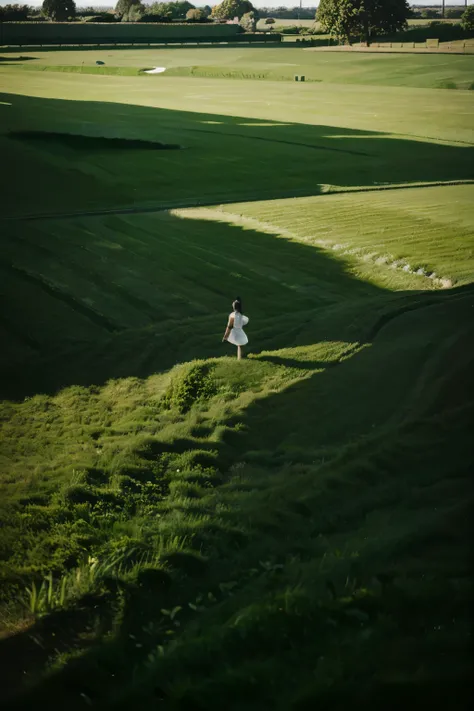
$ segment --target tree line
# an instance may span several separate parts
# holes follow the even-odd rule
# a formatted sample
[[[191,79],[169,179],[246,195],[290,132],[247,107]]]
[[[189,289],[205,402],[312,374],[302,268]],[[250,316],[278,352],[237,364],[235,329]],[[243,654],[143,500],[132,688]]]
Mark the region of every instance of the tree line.
[[[318,9],[311,8],[313,18],[320,22],[322,30],[342,41],[350,43],[357,37],[369,44],[375,36],[391,34],[407,28],[407,20],[414,14],[406,0],[321,0]],[[90,17],[90,21],[155,22],[224,22],[236,20],[246,32],[255,32],[259,17],[266,17],[269,25],[272,19],[266,14],[268,8],[258,11],[249,0],[225,0],[214,6],[197,7],[187,0],[181,0],[174,2],[156,2],[147,6],[139,0],[118,0],[114,13],[95,13]],[[54,21],[66,21],[74,19],[77,13],[84,16],[87,11],[95,12],[93,7],[77,12],[74,0],[44,0],[41,11],[45,17]],[[32,7],[17,4],[0,7],[0,21],[26,21],[31,15]],[[474,30],[474,5],[466,6],[461,18],[463,29]],[[281,17],[278,12],[284,8],[279,8],[272,13]]]
[[[39,15],[56,22],[70,21],[78,17],[87,17],[89,21],[101,22],[111,22],[115,21],[134,22],[223,22],[237,18],[241,26],[247,31],[255,31],[259,15],[257,11],[249,0],[224,0],[219,4],[212,7],[208,5],[198,8],[187,0],[181,0],[173,2],[155,2],[150,5],[146,5],[139,0],[119,0],[113,12],[99,11],[93,7],[77,10],[75,0],[44,0],[41,9],[32,8],[27,5],[7,5],[0,8],[0,21],[26,21],[30,19],[36,20],[41,19]]]

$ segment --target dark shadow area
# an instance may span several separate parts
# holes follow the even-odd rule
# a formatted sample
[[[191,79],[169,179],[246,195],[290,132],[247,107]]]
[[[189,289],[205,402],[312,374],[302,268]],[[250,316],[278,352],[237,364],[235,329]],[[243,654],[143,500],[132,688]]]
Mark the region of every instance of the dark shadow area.
[[[0,63],[7,63],[7,65],[12,65],[16,63],[17,62],[21,62],[39,59],[36,57],[27,56],[11,57],[6,57],[0,56]],[[5,50],[5,48],[0,48],[0,52],[1,50],[2,54]]]
[[[137,139],[131,139],[107,137],[99,137],[76,134],[41,131],[13,131],[8,134],[9,138],[30,142],[49,143],[53,145],[57,144],[77,151],[86,153],[98,151],[117,150],[157,150],[180,149],[180,145],[167,144]]]
[[[441,412],[448,407],[455,408],[469,399],[460,390],[460,383],[465,382],[466,394],[474,384],[468,362],[473,358],[465,355],[474,351],[474,331],[470,325],[470,315],[474,306],[474,293],[471,287],[437,294],[413,296],[410,308],[392,308],[391,318],[374,319],[380,327],[370,326],[370,318],[366,319],[365,329],[359,326],[356,339],[360,344],[370,346],[358,352],[350,347],[342,354],[342,358],[326,364],[264,354],[254,355],[255,359],[304,370],[324,369],[280,393],[256,401],[248,407],[241,419],[248,433],[240,439],[240,445],[245,451],[264,450],[266,459],[296,456],[326,447],[337,447],[348,441],[379,431],[389,423],[426,414],[419,409],[432,404]],[[423,385],[425,380],[444,393],[439,396]],[[402,341],[409,355],[406,359],[400,357]],[[347,338],[349,334],[340,323],[340,333]],[[333,375],[333,368],[337,368],[337,375]],[[452,342],[456,333],[459,340]]]
[[[30,223],[6,222],[3,240],[5,258],[0,261],[0,272],[3,281],[1,329],[8,344],[2,353],[3,369],[0,396],[16,400],[39,392],[52,393],[68,385],[104,384],[111,378],[134,376],[143,377],[190,359],[235,354],[229,345],[220,343],[233,293],[245,293],[245,303],[252,320],[249,332],[252,351],[283,347],[314,343],[315,331],[324,340],[344,338],[340,318],[317,329],[318,317],[332,306],[343,305],[350,299],[359,299],[361,304],[394,298],[391,293],[356,278],[342,261],[318,248],[235,225],[195,219],[189,220],[169,214],[160,217],[146,216],[88,218],[87,233],[81,220]],[[115,249],[100,248],[101,240],[108,240],[115,233]],[[270,320],[277,311],[281,325],[277,333]]]
[[[420,486],[425,499],[443,468],[449,473],[451,497],[468,487],[466,462],[468,425],[456,412],[456,407],[469,401],[469,385],[445,346],[448,335],[464,329],[472,311],[472,295],[467,290],[462,297],[454,292],[443,294],[438,303],[417,312],[400,312],[400,323],[394,323],[368,348],[338,366],[338,385],[329,369],[247,408],[238,419],[247,427],[218,447],[229,462],[246,460],[254,446],[261,450],[263,466],[269,470],[279,455],[286,455],[277,464],[302,461],[298,447],[309,457],[308,441],[314,442],[314,450],[334,443],[320,420],[336,422],[347,443],[360,434],[374,437],[375,444],[355,453],[350,481],[336,481],[319,506],[308,475],[308,490],[288,485],[288,498],[250,500],[244,486],[241,505],[223,515],[231,521],[251,515],[252,507],[274,503],[280,509],[268,512],[268,536],[284,550],[306,538],[353,530],[377,509],[395,508],[402,491],[410,502]],[[161,685],[159,660],[146,672],[146,656],[163,641],[163,629],[150,639],[140,633],[146,622],[156,618],[158,608],[184,604],[198,587],[202,573],[189,571],[170,585],[126,590],[124,612],[113,640],[103,639],[90,651],[79,639],[76,648],[86,649],[83,658],[70,660],[66,668],[50,675],[28,691],[11,655],[16,655],[28,669],[44,662],[53,650],[49,636],[63,618],[56,616],[10,640],[0,641],[0,653],[11,657],[6,666],[10,671],[10,688],[25,689],[7,708],[28,709],[33,701],[47,704],[52,709],[81,709],[85,697],[99,707],[124,709],[133,697],[145,709],[159,693],[164,708],[199,709],[215,707],[194,705],[190,694],[174,707],[171,687]],[[425,634],[442,620],[448,627],[453,616],[468,620],[467,591],[450,594],[444,580],[441,592],[434,576],[429,589],[420,583],[420,597],[413,601],[403,595],[404,587],[387,587],[379,601],[381,614],[397,622],[396,634],[416,641],[416,648],[409,650],[410,657],[424,664],[424,680],[381,681],[379,674],[390,674],[405,657],[408,650],[387,644],[382,636],[375,638],[374,647],[364,646],[364,653],[372,656],[372,664],[360,660],[364,673],[363,683],[348,673],[341,683],[328,688],[312,682],[308,673],[309,689],[293,689],[299,700],[292,709],[346,709],[348,700],[374,702],[377,708],[396,708],[391,699],[398,701],[448,699],[455,669],[459,693],[453,708],[464,709],[467,660],[459,657],[466,644],[456,631],[451,632],[452,648],[443,679],[439,680],[434,670],[445,653],[439,645],[430,651]],[[332,653],[333,636],[352,623],[345,618],[332,627],[328,640],[322,633],[319,614],[308,618],[298,612],[310,634],[300,634],[293,620],[287,634],[291,644],[274,650],[281,640],[277,630],[262,639],[257,634],[244,640],[246,655],[241,655],[240,636],[219,648],[221,636],[203,653],[202,667],[193,655],[178,657],[171,676],[176,680],[186,677],[208,699],[217,697],[199,683],[201,674],[211,686],[222,683],[222,664],[243,664],[242,659],[255,659],[257,680],[266,669],[257,662],[289,653],[294,664],[295,649],[304,656],[316,639],[329,657]],[[425,385],[436,390],[443,379],[450,390],[458,380],[466,384],[462,400],[452,410],[453,418],[443,402],[434,414],[447,417],[438,438],[426,418],[427,392],[417,392],[417,384],[425,369],[429,374]],[[471,524],[466,505],[449,538],[452,522],[440,515],[437,524],[445,541],[456,550],[456,565],[464,559]],[[238,561],[245,554],[258,565],[259,541],[249,538],[230,548]],[[197,442],[184,438],[168,444],[156,442],[148,456],[195,447]],[[210,563],[218,581],[236,577],[231,556],[226,560]],[[394,566],[410,564],[410,550],[403,549],[391,553]],[[430,362],[436,359],[433,337],[444,355],[432,370]],[[461,353],[473,353],[468,338],[456,345]],[[425,540],[429,555],[437,560],[436,541]],[[376,556],[366,562],[373,574],[381,564]],[[420,556],[420,540],[409,540],[409,547]],[[380,534],[396,524],[388,517],[381,525]],[[69,624],[64,631],[75,641],[76,628]],[[379,437],[375,440],[370,418],[375,419]],[[134,672],[138,668],[142,674],[138,689]],[[303,429],[304,443],[292,438]],[[415,575],[427,574],[421,561]],[[35,649],[37,633],[45,649]],[[451,441],[448,424],[456,433],[457,440]],[[354,635],[361,634],[359,620],[354,625]],[[84,623],[83,613],[78,612],[77,624]],[[273,584],[279,584],[271,578],[261,594]],[[313,557],[320,555],[315,541]],[[416,516],[409,505],[407,515]],[[279,418],[282,429],[274,430]],[[349,496],[343,486],[352,486]],[[180,619],[187,624],[187,612]],[[404,426],[403,438],[397,428]],[[427,523],[421,515],[420,527]],[[416,400],[422,394],[422,407]],[[375,489],[381,498],[373,498]]]
[[[11,173],[2,175],[2,187],[6,207],[2,215],[61,214],[94,210],[135,209],[165,206],[268,199],[320,194],[326,185],[353,188],[467,179],[472,177],[474,147],[440,144],[392,137],[385,134],[330,126],[275,122],[240,117],[160,109],[121,103],[56,100],[4,94],[0,100],[12,105],[0,113],[0,140],[3,159],[12,166]],[[5,136],[9,131],[89,134],[103,137],[186,146],[191,150],[176,153],[172,161],[161,162],[150,152],[133,161],[120,162],[118,155],[98,152],[90,163],[81,162],[79,153],[65,161],[60,147],[31,147],[27,154],[19,153],[18,144]],[[24,193],[20,196],[14,186],[21,183]],[[53,170],[51,153],[55,159]]]
[[[435,144],[331,126],[297,124],[104,102],[66,101],[5,94],[0,98],[8,104],[0,113],[0,148],[10,169],[1,175],[4,215],[77,213],[77,219],[50,221],[4,220],[2,226],[3,334],[5,339],[2,396],[14,398],[57,389],[70,384],[100,384],[114,377],[145,376],[189,358],[221,355],[230,351],[219,347],[220,319],[225,319],[233,293],[243,293],[257,331],[250,330],[252,349],[260,350],[341,337],[340,320],[309,331],[306,324],[317,319],[328,306],[361,298],[360,309],[373,308],[379,295],[390,302],[395,296],[353,277],[343,262],[316,248],[257,231],[221,223],[180,219],[168,213],[144,214],[156,208],[320,194],[326,184],[351,188],[396,183],[459,180],[472,176],[473,147]],[[265,324],[276,310],[287,319],[281,334]],[[147,148],[183,144],[190,150],[158,152]],[[6,134],[12,131],[29,137],[27,141],[14,140]],[[132,219],[108,213],[143,212]],[[86,218],[98,210],[104,217]]]

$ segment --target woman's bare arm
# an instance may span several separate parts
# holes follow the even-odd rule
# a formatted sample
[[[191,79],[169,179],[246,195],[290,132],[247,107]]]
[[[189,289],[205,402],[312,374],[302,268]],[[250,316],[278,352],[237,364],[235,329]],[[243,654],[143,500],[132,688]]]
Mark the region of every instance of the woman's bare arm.
[[[228,337],[229,336],[234,324],[234,317],[230,315],[229,319],[224,336],[222,340],[224,342]]]

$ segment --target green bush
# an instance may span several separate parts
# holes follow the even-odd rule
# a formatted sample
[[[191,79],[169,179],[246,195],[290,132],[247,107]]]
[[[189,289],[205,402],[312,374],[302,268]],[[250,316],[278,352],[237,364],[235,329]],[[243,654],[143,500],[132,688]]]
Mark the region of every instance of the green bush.
[[[183,374],[175,377],[164,396],[162,403],[165,408],[176,408],[181,413],[186,413],[197,401],[209,398],[217,391],[209,376],[212,368],[208,363],[197,363]]]
[[[462,26],[464,30],[470,32],[474,31],[474,5],[470,5],[465,11],[462,16]]]

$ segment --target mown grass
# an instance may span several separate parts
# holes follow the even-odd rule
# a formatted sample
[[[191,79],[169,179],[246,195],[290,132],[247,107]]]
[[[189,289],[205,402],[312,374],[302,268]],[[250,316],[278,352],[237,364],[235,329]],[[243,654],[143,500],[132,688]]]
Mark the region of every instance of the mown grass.
[[[0,509],[1,661],[7,681],[1,697],[10,708],[152,708],[192,710],[233,709],[345,709],[352,704],[394,709],[415,702],[435,708],[465,708],[471,671],[469,660],[472,586],[470,559],[472,372],[472,185],[413,187],[422,182],[465,180],[472,176],[471,93],[387,86],[286,86],[266,82],[55,74],[1,69],[7,91],[0,105],[1,147],[13,170],[2,175],[9,216],[54,212],[58,219],[2,219],[2,368]],[[241,363],[221,340],[231,298],[239,292],[250,317],[248,357]],[[184,150],[152,152],[120,147],[109,138],[181,145]],[[86,214],[107,208],[167,205],[175,209],[136,214]],[[8,132],[47,131],[59,140],[15,139]],[[205,208],[184,207],[197,199],[214,204]],[[444,284],[428,277],[431,271],[452,282]],[[206,102],[207,114],[196,112],[196,102]]]
[[[447,57],[443,55],[404,56],[395,54],[379,55],[347,55],[343,53],[329,53],[284,46],[276,48],[224,48],[218,47],[202,49],[193,48],[121,50],[117,49],[81,51],[48,50],[30,53],[28,59],[22,59],[10,53],[2,55],[3,63],[2,75],[20,70],[48,72],[52,71],[77,73],[133,76],[145,68],[166,67],[166,73],[156,76],[144,76],[142,80],[161,84],[167,76],[183,76],[278,80],[293,81],[295,75],[305,74],[306,81],[315,82],[432,88],[442,88],[442,82],[452,81],[458,89],[468,89],[472,82],[474,57],[468,55]],[[105,62],[105,66],[95,66],[97,57]]]
[[[276,118],[269,122],[261,119],[141,107],[109,102],[82,102],[80,107],[72,107],[67,101],[15,96],[3,95],[0,143],[3,154],[14,167],[12,179],[5,174],[2,183],[9,217],[24,211],[24,195],[28,194],[28,214],[53,214],[122,207],[130,208],[171,206],[232,200],[264,199],[321,193],[327,184],[341,188],[386,184],[459,180],[472,178],[472,146],[460,143],[455,146],[409,138],[371,130],[360,130],[332,125],[297,123]],[[184,150],[163,153],[158,157],[146,150],[105,150],[87,150],[82,154],[60,139],[41,142],[27,136],[32,131],[111,139],[150,141],[181,146]],[[460,142],[464,134],[453,130],[454,116],[443,114],[448,135],[455,135]],[[274,171],[275,164],[285,165],[285,171]],[[458,108],[467,108],[472,101],[463,101]],[[25,162],[29,167],[27,174],[20,169]],[[22,141],[14,139],[18,132],[24,136]],[[424,107],[428,113],[435,109],[433,105]],[[418,129],[427,132],[432,125]],[[466,126],[466,138],[472,133]]]
[[[351,271],[359,278],[393,288],[400,284],[400,274],[393,275],[393,270],[416,274],[421,278],[417,285],[425,287],[427,278],[445,280],[444,286],[471,281],[474,273],[474,238],[472,216],[472,202],[474,198],[474,185],[421,188],[412,191],[400,190],[325,196],[223,206],[219,209],[191,211],[191,215],[226,221],[258,229],[280,232],[283,236],[344,255],[345,260],[352,261]],[[374,263],[381,268],[374,272]],[[394,282],[385,281],[392,276]]]

